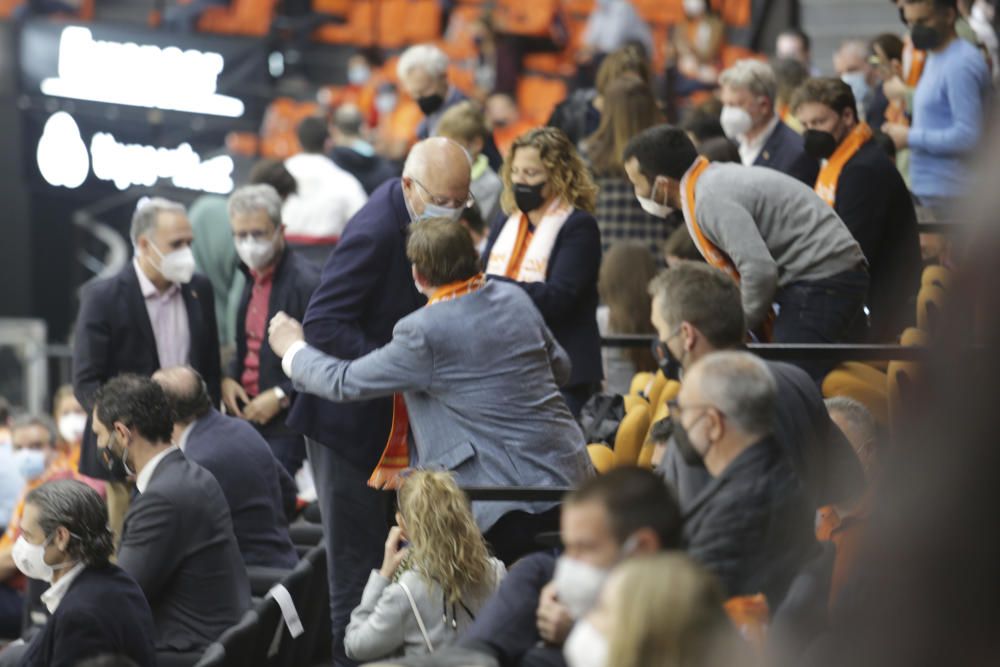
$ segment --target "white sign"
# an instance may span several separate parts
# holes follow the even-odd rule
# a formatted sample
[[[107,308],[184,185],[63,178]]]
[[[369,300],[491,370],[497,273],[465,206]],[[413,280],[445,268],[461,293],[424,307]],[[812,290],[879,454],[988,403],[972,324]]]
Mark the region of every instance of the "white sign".
[[[44,79],[39,87],[44,95],[98,102],[237,118],[243,115],[245,108],[241,99],[217,93],[217,81],[224,68],[224,60],[221,54],[190,49],[185,51],[178,48],[94,40],[91,31],[86,27],[70,26],[61,31],[57,77]]]
[[[187,142],[173,148],[159,148],[146,145],[120,143],[111,133],[96,133],[91,141],[89,153],[74,119],[65,112],[57,112],[47,120],[37,151],[38,168],[48,184],[74,189],[84,184],[92,164],[94,174],[98,179],[113,182],[120,191],[132,186],[154,186],[160,179],[169,180],[175,187],[227,195],[234,187],[233,176],[234,164],[232,158],[225,155],[203,160]]]

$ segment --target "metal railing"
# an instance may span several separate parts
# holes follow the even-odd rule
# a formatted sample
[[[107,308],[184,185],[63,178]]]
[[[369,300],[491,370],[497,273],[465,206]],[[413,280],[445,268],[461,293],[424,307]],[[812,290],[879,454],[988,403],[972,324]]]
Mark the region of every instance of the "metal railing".
[[[847,361],[888,361],[892,360],[909,361],[924,360],[927,354],[926,348],[919,346],[906,346],[890,344],[802,344],[780,343],[749,343],[746,348],[765,359],[780,361],[815,361],[819,360],[840,362]],[[610,335],[601,338],[601,347],[649,348],[656,339],[653,335]]]

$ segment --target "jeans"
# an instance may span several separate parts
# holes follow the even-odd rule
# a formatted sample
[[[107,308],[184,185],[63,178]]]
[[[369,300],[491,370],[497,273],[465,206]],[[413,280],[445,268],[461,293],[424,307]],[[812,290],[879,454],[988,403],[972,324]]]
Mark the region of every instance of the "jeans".
[[[313,471],[324,534],[324,544],[327,554],[334,664],[338,667],[357,665],[345,656],[344,637],[351,613],[360,600],[371,570],[381,566],[389,525],[388,521],[391,508],[391,494],[369,488],[366,484],[371,471],[361,469],[343,457],[334,449],[307,438],[306,448]]]
[[[868,288],[869,280],[867,269],[859,268],[816,281],[792,283],[778,290],[776,297],[779,313],[775,322],[773,340],[778,343],[825,344],[850,342],[850,334],[858,319],[862,317],[862,311]],[[804,369],[819,383],[823,377],[836,364],[826,360],[802,360],[795,363]]]

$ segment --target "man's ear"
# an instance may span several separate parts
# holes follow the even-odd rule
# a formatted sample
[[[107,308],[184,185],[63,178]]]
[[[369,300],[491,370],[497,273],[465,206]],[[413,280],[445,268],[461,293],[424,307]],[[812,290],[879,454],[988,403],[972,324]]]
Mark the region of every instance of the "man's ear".
[[[632,553],[633,556],[645,556],[655,554],[661,550],[661,544],[658,536],[652,528],[644,527],[633,533],[634,549]]]
[[[681,336],[684,350],[689,352],[693,350],[697,343],[700,333],[694,325],[684,320],[681,324]]]

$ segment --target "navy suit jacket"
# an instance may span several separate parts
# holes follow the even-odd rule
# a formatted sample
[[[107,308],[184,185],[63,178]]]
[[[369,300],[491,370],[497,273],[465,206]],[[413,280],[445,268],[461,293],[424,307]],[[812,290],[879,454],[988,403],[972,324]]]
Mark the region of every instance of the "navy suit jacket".
[[[569,355],[572,368],[566,387],[600,382],[603,378],[600,335],[596,319],[598,300],[597,282],[601,259],[601,239],[596,220],[591,214],[581,210],[574,210],[564,224],[556,238],[548,263],[545,282],[518,283],[532,299],[557,341]],[[492,228],[483,256],[486,263],[506,219],[499,216]]]
[[[341,359],[352,361],[390,342],[395,323],[425,303],[425,299],[415,288],[405,246],[410,219],[404,199],[400,179],[393,179],[377,189],[350,221],[323,269],[320,284],[309,303],[303,323],[306,342],[323,352]],[[359,467],[369,470],[375,467],[384,449],[391,423],[392,398],[335,404],[311,395],[301,394],[294,397],[287,423],[291,428],[329,447],[335,447],[340,454]]]
[[[783,122],[779,120],[754,163],[755,166],[763,166],[775,169],[795,178],[813,188],[819,172],[819,162],[805,153],[803,138]]]
[[[243,420],[226,416],[213,409],[193,423],[187,436],[184,452],[188,459],[207,469],[217,479],[228,504],[237,541],[246,565],[292,569],[299,560],[289,534],[288,523],[285,515],[279,476],[284,470],[273,454],[267,443],[251,424]]]
[[[152,613],[140,587],[119,566],[110,565],[86,567],[71,584],[56,610],[39,633],[31,641],[19,663],[20,667],[73,667],[83,660],[105,654],[125,656],[142,666],[155,664],[154,638],[155,634]]]
[[[108,473],[98,460],[95,441],[90,422],[94,395],[103,384],[123,372],[149,376],[161,368],[154,335],[133,263],[129,261],[117,275],[95,283],[88,288],[83,296],[75,330],[73,349],[73,381],[75,395],[89,415],[83,439],[79,470],[83,475],[108,480]],[[187,312],[190,332],[190,365],[201,374],[215,403],[220,401],[221,364],[212,286],[208,279],[196,273],[190,283],[180,286]]]
[[[219,637],[222,632],[239,621],[250,605],[250,584],[234,533],[226,498],[212,474],[187,458],[177,449],[160,460],[145,490],[134,498],[126,515],[117,562],[141,587],[152,610],[156,629],[156,650],[161,651],[184,652],[200,650]]]

